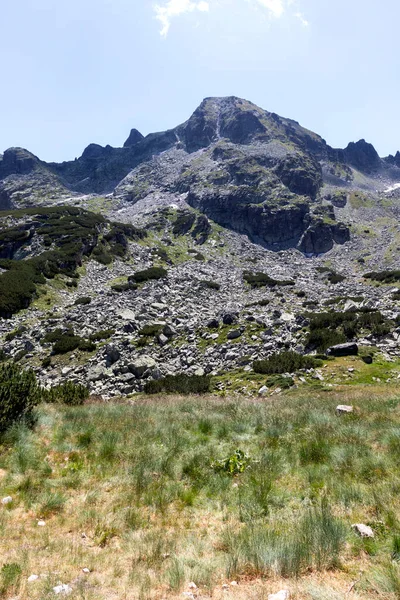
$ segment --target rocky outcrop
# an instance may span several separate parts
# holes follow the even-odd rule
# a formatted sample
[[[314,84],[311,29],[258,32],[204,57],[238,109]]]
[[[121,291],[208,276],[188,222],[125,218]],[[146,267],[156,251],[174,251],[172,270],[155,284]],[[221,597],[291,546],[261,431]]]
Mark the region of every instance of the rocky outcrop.
[[[373,145],[366,142],[363,138],[356,143],[350,142],[344,152],[346,162],[358,169],[365,172],[370,172],[377,169],[381,166],[381,160]]]
[[[133,146],[144,139],[144,136],[136,129],[131,129],[130,135],[127,139],[124,144],[124,148],[131,147]]]

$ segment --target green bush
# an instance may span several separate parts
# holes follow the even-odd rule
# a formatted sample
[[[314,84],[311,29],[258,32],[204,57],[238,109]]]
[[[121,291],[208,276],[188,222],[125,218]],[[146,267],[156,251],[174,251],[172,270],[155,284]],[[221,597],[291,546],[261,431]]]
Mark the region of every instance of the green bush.
[[[144,270],[138,271],[132,275],[128,277],[128,282],[142,283],[151,280],[155,280],[165,278],[168,274],[167,270],[161,267],[151,267]]]
[[[29,420],[32,416],[33,408],[40,402],[41,391],[36,381],[35,375],[32,370],[24,371],[14,363],[8,363],[0,366],[0,433],[2,433],[18,420],[25,418]]]
[[[155,336],[162,332],[162,328],[163,330],[163,325],[155,324],[144,325],[139,331],[139,334],[143,336]]]
[[[145,393],[152,394],[168,393],[189,394],[204,394],[211,391],[211,378],[208,376],[201,376],[180,374],[174,376],[170,375],[158,380],[152,380],[146,383],[144,389]]]
[[[114,291],[119,293],[122,292],[130,290],[134,290],[138,287],[136,283],[130,282],[126,282],[128,283],[116,284],[112,285],[111,288]]]
[[[253,368],[256,373],[265,374],[274,374],[291,373],[301,369],[309,369],[321,366],[322,362],[316,360],[310,356],[305,356],[292,351],[288,351],[277,354],[274,354],[264,360],[254,361]]]
[[[385,271],[375,272],[370,272],[363,275],[364,278],[379,282],[380,283],[393,284],[400,281],[400,270],[389,270]]]
[[[45,397],[47,402],[51,402],[74,406],[82,405],[89,396],[89,390],[85,386],[68,381],[64,383],[53,387],[47,392]]]
[[[92,334],[90,334],[89,339],[90,341],[94,342],[104,340],[109,338],[115,333],[115,329],[108,329],[106,330],[101,330]]]
[[[243,275],[244,280],[248,283],[254,288],[265,287],[286,286],[290,286],[295,285],[294,281],[290,280],[276,280],[272,278],[267,274],[262,272],[252,273],[244,270]]]
[[[306,347],[318,350],[317,352],[324,353],[330,346],[354,340],[360,332],[366,331],[378,336],[386,335],[392,330],[393,323],[387,320],[379,311],[368,309],[360,309],[357,313],[351,312],[335,312],[313,313],[306,313],[306,317],[310,319],[309,332],[306,341]]]
[[[92,298],[88,296],[84,296],[84,297],[77,298],[74,303],[76,305],[87,305],[91,303],[92,299]]]
[[[220,290],[220,284],[216,283],[218,282],[207,280],[201,280],[200,283],[202,286],[210,289],[217,290],[217,291]]]

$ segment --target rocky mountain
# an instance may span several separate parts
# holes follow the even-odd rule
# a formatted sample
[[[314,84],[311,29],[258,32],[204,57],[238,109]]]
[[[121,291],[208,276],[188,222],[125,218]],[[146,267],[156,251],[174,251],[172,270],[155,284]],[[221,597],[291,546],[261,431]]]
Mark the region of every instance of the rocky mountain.
[[[206,98],[186,122],[169,131],[143,136],[134,128],[121,149],[90,144],[78,159],[60,164],[46,164],[25,150],[12,148],[6,151],[0,161],[0,198],[3,207],[18,207],[76,196],[80,194],[112,195],[120,203],[133,203],[152,194],[187,194],[186,202],[221,225],[246,234],[252,239],[271,248],[297,247],[305,253],[321,253],[330,250],[334,244],[348,241],[350,233],[346,224],[337,221],[330,199],[331,187],[372,191],[385,188],[387,182],[400,181],[400,170],[397,158],[380,159],[373,146],[363,140],[349,144],[345,150],[334,150],[320,137],[293,121],[268,112],[245,100],[230,98]]]
[[[90,144],[78,159],[60,164],[44,162],[26,150],[11,147],[0,158],[0,315],[3,356],[34,367],[43,383],[49,385],[67,378],[89,385],[92,392],[106,396],[142,391],[144,382],[171,374],[210,374],[221,377],[217,386],[227,387],[224,373],[235,373],[229,381],[240,381],[240,389],[247,389],[253,362],[285,349],[305,353],[325,352],[332,343],[355,342],[393,362],[400,354],[400,325],[398,252],[400,248],[400,154],[381,159],[372,145],[361,139],[342,150],[332,148],[319,136],[288,119],[266,111],[245,100],[230,98],[206,98],[186,122],[172,130],[143,136],[133,128],[122,148]],[[303,378],[320,377],[311,369]]]

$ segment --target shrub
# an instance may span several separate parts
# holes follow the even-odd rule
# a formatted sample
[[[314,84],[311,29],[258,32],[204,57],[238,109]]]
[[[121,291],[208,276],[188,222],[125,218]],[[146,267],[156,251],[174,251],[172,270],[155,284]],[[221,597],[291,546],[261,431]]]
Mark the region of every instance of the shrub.
[[[211,378],[208,376],[201,376],[180,374],[174,376],[170,375],[158,380],[152,380],[146,383],[144,387],[145,393],[151,394],[168,393],[191,394],[202,394],[210,392],[211,388]]]
[[[87,305],[91,303],[92,299],[92,298],[88,296],[84,296],[84,297],[77,298],[74,303],[76,305]]]
[[[244,280],[248,283],[254,288],[269,286],[269,287],[280,286],[290,286],[295,285],[294,281],[290,280],[275,280],[265,273],[261,272],[253,273],[246,271],[242,273]]]
[[[110,338],[115,332],[116,331],[112,329],[109,329],[105,330],[101,330],[97,332],[90,334],[89,339],[89,340],[94,342],[104,340]]]
[[[139,331],[139,334],[143,336],[155,336],[162,332],[163,326],[164,325],[157,324],[151,324],[143,326]]]
[[[228,474],[232,476],[237,475],[244,472],[249,465],[249,458],[241,449],[237,449],[233,454],[226,458],[213,462],[212,465],[213,469],[217,472],[223,472]]]
[[[89,390],[85,386],[68,381],[64,383],[53,387],[48,391],[45,397],[48,402],[51,402],[74,406],[82,405],[89,396]]]
[[[215,290],[220,290],[220,284],[216,283],[218,282],[207,280],[201,280],[200,283],[202,286],[203,287]]]
[[[168,274],[167,270],[161,267],[151,267],[141,271],[139,271],[128,277],[128,282],[142,283],[151,280],[155,280],[165,278]]]
[[[0,434],[8,428],[15,422],[21,419],[25,418],[29,420],[32,416],[33,409],[38,403],[40,399],[40,389],[36,381],[36,378],[32,370],[24,371],[15,364],[9,363],[0,366]]]
[[[122,292],[130,290],[134,290],[138,287],[136,283],[130,282],[126,282],[128,283],[116,284],[112,285],[111,288],[114,291],[119,293]]]
[[[265,374],[274,374],[291,373],[301,369],[309,369],[321,366],[321,362],[310,356],[305,356],[292,351],[289,351],[275,354],[264,360],[254,361],[253,368],[256,373]]]
[[[68,329],[65,331],[59,328],[45,334],[43,341],[45,343],[52,343],[53,345],[52,349],[54,354],[64,354],[72,351],[78,349],[89,352],[94,351],[96,347],[91,340],[86,340],[74,334],[73,328]]]
[[[389,270],[385,271],[375,272],[370,272],[363,275],[364,278],[379,282],[380,283],[384,283],[388,284],[395,283],[400,281],[400,270]]]

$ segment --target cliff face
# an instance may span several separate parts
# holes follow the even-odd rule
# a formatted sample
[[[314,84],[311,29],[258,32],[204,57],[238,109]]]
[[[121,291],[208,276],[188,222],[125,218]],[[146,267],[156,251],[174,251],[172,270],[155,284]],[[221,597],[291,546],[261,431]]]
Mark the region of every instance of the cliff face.
[[[347,225],[335,222],[335,212],[329,206],[329,198],[337,199],[332,190],[339,188],[346,191],[362,180],[363,187],[376,184],[371,178],[387,173],[400,173],[398,156],[381,160],[373,147],[363,140],[349,144],[345,151],[330,148],[321,137],[302,127],[296,122],[266,111],[245,100],[229,96],[225,98],[206,98],[186,122],[169,131],[143,136],[134,128],[122,148],[90,144],[79,159],[58,164],[43,162],[26,150],[15,148],[7,150],[0,159],[0,208],[29,205],[80,194],[113,194],[118,201],[132,203],[152,194],[186,194],[188,203],[220,224],[246,234],[263,244],[272,247],[297,247],[306,253],[321,253],[350,238]]]

